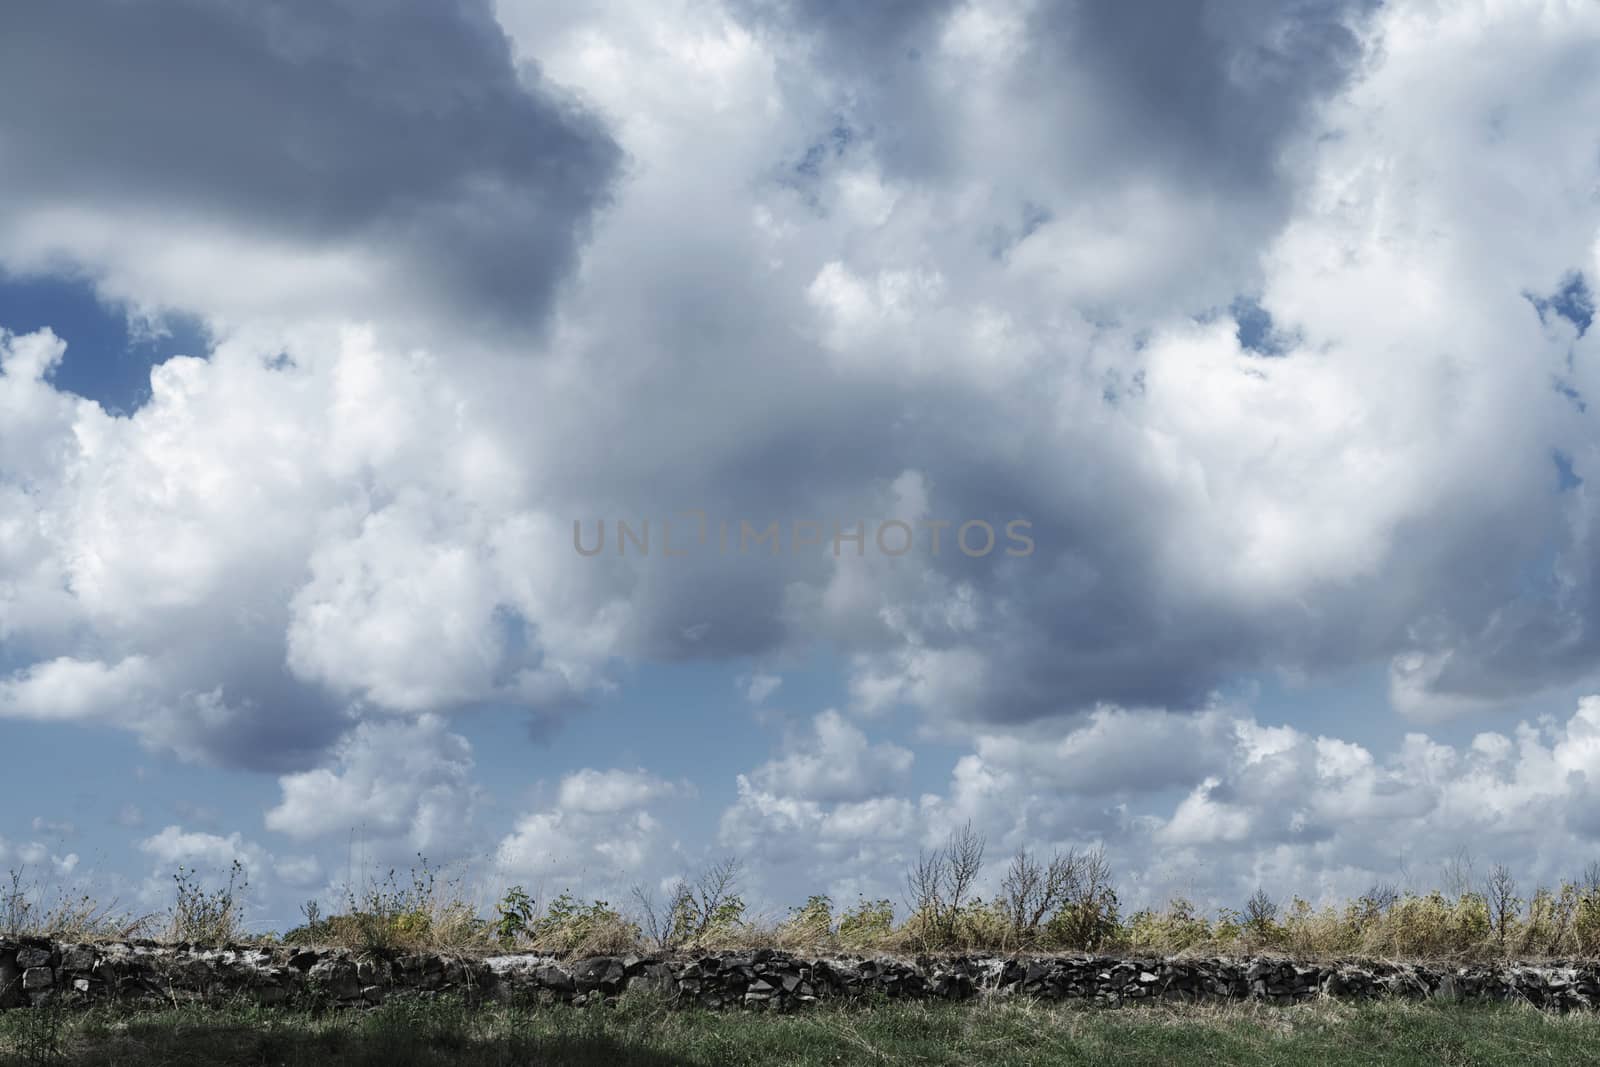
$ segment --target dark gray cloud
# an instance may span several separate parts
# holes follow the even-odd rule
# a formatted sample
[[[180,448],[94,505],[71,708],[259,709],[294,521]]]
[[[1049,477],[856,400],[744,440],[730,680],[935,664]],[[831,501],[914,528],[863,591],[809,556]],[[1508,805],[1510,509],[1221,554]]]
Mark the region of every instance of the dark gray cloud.
[[[809,54],[809,64],[786,72],[795,93],[812,92],[812,71],[823,71],[839,79],[844,95],[833,103],[845,106],[851,117],[897,167],[921,171],[946,167],[951,163],[940,122],[938,101],[927,80],[926,52],[934,45],[940,27],[957,4],[952,0],[886,0],[880,3],[852,3],[847,0],[738,0],[731,6],[751,25],[787,43],[801,43]]]
[[[1081,129],[1060,128],[1060,147],[1112,173],[1152,166],[1233,192],[1270,185],[1282,140],[1296,130],[1308,106],[1345,83],[1363,54],[1355,28],[1382,0],[1202,0],[1178,5],[1159,0],[1045,0],[1030,15],[1021,52],[1013,57],[1018,103],[1077,109],[1087,104],[1095,115],[1096,143],[1087,143]],[[753,25],[809,40],[815,65],[838,76],[894,163],[958,163],[932,147],[941,131],[916,129],[926,123],[949,130],[948,115],[929,97],[941,91],[925,77],[925,52],[959,5],[950,0],[858,4],[835,0],[745,0],[736,6]]]
[[[1030,28],[1031,46],[1020,74],[1045,84],[1066,68],[1089,72],[1095,91],[1094,108],[1101,114],[1108,166],[1121,170],[1144,164],[1182,173],[1188,182],[1204,182],[1240,192],[1273,184],[1278,152],[1285,137],[1296,132],[1308,106],[1345,82],[1362,56],[1354,22],[1379,7],[1377,0],[1208,0],[1180,5],[1151,0],[1058,0],[1041,5]]]
[[[807,43],[818,66],[842,73],[856,81],[883,86],[912,83],[920,76],[923,51],[956,5],[955,0],[885,0],[875,3],[853,3],[848,0],[735,0],[731,7],[749,23],[768,32]]]
[[[519,80],[507,41],[484,0],[405,0],[377,5],[348,0],[176,1],[78,0],[66,3],[8,5],[0,16],[0,189],[7,198],[208,222],[318,249],[366,249],[394,266],[411,299],[428,292],[500,326],[525,326],[543,317],[555,286],[571,267],[580,235],[617,171],[620,151],[598,120],[531,73]]]

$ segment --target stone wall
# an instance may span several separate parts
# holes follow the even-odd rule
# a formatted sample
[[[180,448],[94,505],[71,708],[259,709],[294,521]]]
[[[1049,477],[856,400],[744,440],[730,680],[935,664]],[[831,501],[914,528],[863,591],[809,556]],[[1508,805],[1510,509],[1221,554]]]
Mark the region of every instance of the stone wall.
[[[679,958],[631,956],[564,960],[527,954],[464,960],[423,954],[374,959],[345,949],[239,947],[221,950],[128,943],[83,944],[0,940],[0,1009],[110,999],[165,1002],[245,997],[272,1004],[374,1005],[391,996],[457,993],[466,998],[582,1004],[613,999],[629,988],[648,987],[681,1003],[715,1008],[755,1007],[785,1010],[829,999],[921,998],[958,1000],[983,995],[1081,1000],[1109,1006],[1149,999],[1227,998],[1289,1004],[1325,995],[1354,998],[1431,996],[1526,1001],[1548,1010],[1590,1009],[1600,1004],[1600,963],[1453,967],[1372,963],[1301,963],[1279,959],[1149,959],[1093,957],[876,959],[853,957],[805,958],[768,950]]]

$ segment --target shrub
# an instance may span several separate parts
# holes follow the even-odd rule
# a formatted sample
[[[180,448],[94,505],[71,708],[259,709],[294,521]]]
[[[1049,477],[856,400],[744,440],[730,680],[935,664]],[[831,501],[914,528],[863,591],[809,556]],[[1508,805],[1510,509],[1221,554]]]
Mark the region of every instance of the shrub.
[[[1364,931],[1359,948],[1366,954],[1426,958],[1459,957],[1483,954],[1491,931],[1490,913],[1483,895],[1468,891],[1452,900],[1435,890],[1425,895],[1405,894]]]
[[[892,903],[885,899],[870,901],[862,899],[854,907],[842,913],[838,922],[837,937],[843,946],[849,948],[867,948],[881,943],[891,935],[894,927],[894,913]]]
[[[1279,930],[1276,921],[1278,913],[1278,905],[1259,887],[1245,905],[1242,927],[1246,936],[1263,944],[1270,944],[1275,940]]]
[[[841,912],[827,895],[814,895],[777,924],[747,919],[736,860],[728,859],[671,886],[661,908],[640,888],[634,891],[644,908],[642,928],[601,899],[583,903],[567,891],[540,907],[520,885],[506,890],[491,920],[482,920],[452,882],[441,882],[423,856],[404,881],[392,869],[382,881],[347,893],[345,912],[326,917],[315,900],[303,906],[305,923],[284,935],[284,942],[342,945],[372,951],[478,952],[523,945],[562,955],[626,954],[647,938],[658,950],[770,946],[806,951],[839,948],[856,951],[1124,951],[1153,954],[1286,952],[1303,957],[1365,956],[1410,959],[1465,959],[1600,956],[1600,866],[1591,867],[1582,881],[1537,888],[1524,899],[1506,868],[1496,866],[1486,880],[1473,880],[1469,859],[1461,858],[1446,872],[1457,891],[1414,893],[1377,885],[1352,902],[1318,908],[1298,897],[1281,907],[1260,889],[1238,911],[1222,907],[1210,921],[1183,897],[1123,919],[1104,853],[1071,851],[1044,859],[1019,850],[992,900],[976,894],[985,842],[967,826],[907,873],[914,904],[898,927],[890,900],[861,900]],[[141,926],[99,907],[88,895],[44,907],[41,892],[12,871],[9,889],[0,886],[0,936],[40,935],[72,940],[128,936]],[[207,889],[192,870],[180,866],[166,934],[173,940],[215,945],[238,939],[247,879],[236,862],[225,884]]]
[[[231,865],[227,882],[213,890],[205,889],[196,872],[180,865],[174,876],[176,891],[176,902],[170,913],[169,937],[174,941],[219,946],[240,940],[242,936],[243,897],[248,887],[248,878],[241,863],[235,859]]]
[[[781,945],[808,948],[822,945],[834,940],[834,922],[831,898],[825,895],[814,895],[809,897],[805,905],[791,909],[789,916],[778,928],[775,938]]]
[[[496,925],[496,934],[501,946],[506,947],[513,945],[519,936],[526,933],[534,918],[535,903],[520,884],[510,888],[497,906],[498,918]]]
[[[983,836],[975,832],[969,821],[962,828],[952,831],[943,846],[930,852],[922,852],[905,877],[911,915],[904,930],[912,947],[922,951],[952,948],[961,942],[960,926],[964,906],[968,904],[981,869],[986,843]]]
[[[1073,869],[1062,895],[1062,904],[1045,926],[1044,941],[1048,946],[1083,951],[1094,951],[1114,943],[1121,935],[1118,898],[1111,884],[1110,866],[1101,848],[1083,854],[1069,853]]]
[[[1173,897],[1164,911],[1142,910],[1134,914],[1121,934],[1123,942],[1135,952],[1160,953],[1174,953],[1192,949],[1213,940],[1214,933],[1210,922],[1198,914],[1193,904],[1183,897]]]
[[[580,903],[567,892],[563,892],[549,904],[544,913],[534,918],[527,926],[527,936],[534,946],[541,950],[564,954],[613,954],[629,950],[639,941],[639,928],[626,920],[605,901],[595,900],[586,905]]]
[[[744,924],[745,904],[736,891],[741,866],[736,858],[728,858],[704,868],[693,882],[681,879],[670,889],[666,907],[658,907],[653,893],[638,884],[632,889],[641,913],[642,931],[659,950],[670,951],[691,945],[702,946],[730,939]]]
[[[1573,887],[1576,903],[1573,921],[1573,934],[1578,951],[1585,955],[1600,955],[1600,868],[1591,867],[1591,877],[1586,877],[1585,882],[1581,887]]]
[[[382,880],[356,888],[347,886],[345,912],[323,918],[318,904],[310,902],[301,909],[308,922],[284,935],[287,943],[340,945],[377,953],[404,951],[476,952],[495,947],[496,926],[481,919],[454,879],[441,883],[437,873],[419,852],[418,865],[411,868],[407,882],[402,882],[392,868]]]

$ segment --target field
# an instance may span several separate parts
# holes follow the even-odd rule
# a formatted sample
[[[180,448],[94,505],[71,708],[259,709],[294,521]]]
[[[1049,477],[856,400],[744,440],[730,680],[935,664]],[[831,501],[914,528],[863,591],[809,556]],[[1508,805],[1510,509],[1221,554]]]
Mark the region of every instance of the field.
[[[1285,1009],[1257,1005],[1153,1006],[1112,1010],[995,1002],[960,1005],[883,1004],[873,1008],[821,1009],[794,1015],[676,1011],[648,998],[629,995],[614,1009],[464,1007],[448,1001],[393,1002],[370,1012],[307,1013],[246,1006],[216,1009],[180,1008],[135,1012],[104,1008],[79,1014],[18,1010],[0,1015],[0,1063],[127,1066],[192,1065],[455,1064],[705,1065],[974,1064],[1377,1064],[1457,1065],[1592,1064],[1600,1060],[1600,1015],[1545,1015],[1525,1007],[1384,1002],[1358,1005],[1327,1002]]]

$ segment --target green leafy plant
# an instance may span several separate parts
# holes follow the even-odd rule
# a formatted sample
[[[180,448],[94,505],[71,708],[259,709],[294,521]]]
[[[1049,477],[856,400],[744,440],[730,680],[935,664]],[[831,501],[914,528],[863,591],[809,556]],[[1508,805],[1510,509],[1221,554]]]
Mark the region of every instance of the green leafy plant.
[[[840,942],[847,947],[863,948],[880,943],[889,937],[894,928],[894,910],[891,901],[884,899],[869,901],[863,899],[840,916],[837,933]]]
[[[535,903],[520,884],[508,889],[497,906],[497,918],[495,926],[497,940],[504,947],[510,948],[519,937],[528,931],[534,919]]]
[[[606,901],[596,900],[584,905],[565,890],[549,903],[543,914],[534,919],[529,928],[530,940],[541,949],[564,954],[606,954],[627,951],[636,945],[641,935],[639,928],[628,921]]]
[[[802,947],[808,947],[825,943],[832,938],[834,923],[831,898],[825,895],[814,895],[809,897],[805,905],[791,909],[790,914],[778,930],[778,940]]]

